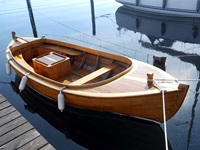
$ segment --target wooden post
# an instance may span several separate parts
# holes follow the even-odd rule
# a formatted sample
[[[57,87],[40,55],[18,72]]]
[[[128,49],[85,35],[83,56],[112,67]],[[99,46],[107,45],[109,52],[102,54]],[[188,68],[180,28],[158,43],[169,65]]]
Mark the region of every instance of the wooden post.
[[[136,0],[136,6],[140,6],[139,5],[140,0]]]
[[[12,37],[15,41],[16,37],[16,33],[14,32],[12,32]]]
[[[147,73],[147,83],[150,89],[152,87],[153,83],[153,78],[154,74],[152,73]]]
[[[93,0],[90,0],[91,5],[91,9],[92,21],[93,35],[96,35],[96,30],[95,17],[94,7],[94,3]]]
[[[196,9],[197,12],[199,12],[200,8],[200,0],[197,0]]]
[[[165,9],[167,4],[167,0],[163,0],[162,8]]]
[[[35,23],[33,14],[32,9],[31,3],[30,0],[26,0],[29,14],[30,19],[33,31],[33,33],[34,37],[38,37]]]

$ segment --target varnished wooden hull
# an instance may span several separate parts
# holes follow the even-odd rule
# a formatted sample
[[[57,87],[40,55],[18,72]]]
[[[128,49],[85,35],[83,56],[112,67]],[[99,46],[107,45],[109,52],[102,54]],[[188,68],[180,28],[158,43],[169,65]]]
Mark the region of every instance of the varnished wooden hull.
[[[93,110],[103,111],[121,114],[125,115],[145,118],[153,120],[160,122],[163,122],[162,95],[160,91],[161,90],[154,86],[149,87],[147,81],[146,77],[146,73],[153,72],[156,78],[171,79],[171,80],[175,79],[168,74],[161,70],[145,63],[130,59],[126,60],[127,59],[122,60],[123,56],[118,58],[124,62],[128,62],[129,67],[118,74],[106,80],[98,82],[79,85],[73,85],[73,82],[68,84],[58,82],[38,74],[24,65],[19,63],[20,61],[16,60],[11,53],[12,48],[8,48],[6,56],[8,60],[11,59],[9,62],[17,74],[21,78],[28,73],[31,73],[27,76],[28,78],[28,86],[43,95],[57,101],[57,97],[61,89],[65,86],[67,87],[62,91],[64,95],[66,104],[71,105],[82,108]],[[188,89],[188,85],[184,85],[173,81],[166,82],[160,82],[158,86],[166,90],[165,94],[166,112],[166,120],[170,119],[179,109],[186,95]],[[13,46],[13,47],[17,53],[19,46],[14,46],[14,42],[13,40],[9,46]],[[18,45],[25,45],[22,49],[26,50],[26,44],[21,44]],[[110,54],[110,57],[115,57],[115,55]],[[56,43],[56,41],[51,40],[52,43]]]
[[[20,95],[28,105],[26,108],[32,112],[35,111],[47,121],[60,131],[64,133],[67,137],[76,142],[89,149],[135,149],[136,146],[139,149],[156,149],[160,150],[165,149],[164,133],[160,125],[154,122],[145,120],[140,118],[130,117],[103,112],[98,111],[94,111],[67,106],[67,108],[61,113],[57,108],[56,103],[51,100],[47,98],[42,96],[36,92],[27,87],[26,87],[24,91],[20,93]],[[16,76],[15,82],[13,87],[18,88],[20,79]],[[171,149],[170,142],[169,144],[169,149]],[[117,145],[115,143],[120,141]],[[89,142],[92,139],[93,142]],[[138,140],[132,140],[136,138]],[[93,140],[94,138],[97,140]],[[82,141],[80,144],[80,140]]]

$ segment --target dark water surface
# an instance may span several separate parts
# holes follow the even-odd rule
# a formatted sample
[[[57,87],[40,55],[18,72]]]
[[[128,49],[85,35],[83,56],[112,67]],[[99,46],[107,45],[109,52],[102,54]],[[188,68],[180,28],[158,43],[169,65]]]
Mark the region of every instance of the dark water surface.
[[[194,18],[179,18],[165,17],[141,13],[126,9],[113,0],[94,0],[94,13],[92,16],[91,1],[77,0],[65,0],[61,1],[51,0],[31,0],[38,36],[44,35],[48,38],[52,38],[66,41],[101,50],[128,56],[141,61],[153,64],[153,56],[166,57],[166,64],[163,68],[177,79],[199,79],[200,61],[199,57],[200,51],[200,35],[199,31],[200,23],[200,19]],[[25,0],[0,0],[0,63],[1,67],[0,74],[0,91],[31,123],[56,149],[117,149],[148,149],[147,146],[151,149],[164,149],[163,144],[163,140],[164,136],[162,131],[163,125],[148,124],[134,119],[108,114],[95,113],[91,116],[88,111],[73,110],[68,112],[66,116],[57,112],[52,114],[50,109],[44,105],[44,109],[38,103],[34,104],[38,113],[30,113],[24,99],[27,103],[29,99],[37,100],[44,98],[39,97],[34,93],[16,93],[13,87],[16,77],[14,71],[10,76],[6,75],[5,68],[6,59],[5,54],[6,47],[11,40],[11,32],[14,31],[21,36],[33,36],[33,32],[30,21]],[[167,122],[168,140],[173,150],[196,150],[200,148],[200,114],[199,93],[200,83],[197,81],[184,81],[183,83],[190,84],[190,89],[182,106],[176,115]]]

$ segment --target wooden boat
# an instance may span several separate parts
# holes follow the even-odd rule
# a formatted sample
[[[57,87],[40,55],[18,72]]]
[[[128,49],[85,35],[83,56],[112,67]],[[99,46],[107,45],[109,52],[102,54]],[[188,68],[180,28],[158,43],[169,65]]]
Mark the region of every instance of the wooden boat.
[[[73,106],[86,109],[109,112],[131,116],[140,117],[153,120],[160,122],[163,122],[163,109],[161,89],[165,89],[166,120],[170,119],[179,109],[186,95],[188,89],[188,85],[181,84],[175,81],[173,77],[167,73],[151,65],[132,59],[126,57],[108,53],[80,46],[64,42],[43,38],[22,38],[13,34],[13,38],[6,51],[6,55],[8,62],[16,72],[18,76],[22,78],[26,77],[27,85],[39,93],[55,101],[58,101],[59,108],[63,111],[62,100],[67,105]],[[164,79],[167,81],[155,82],[146,75],[149,71],[154,74],[154,79]]]
[[[162,15],[172,16],[187,17],[200,17],[200,1],[198,0],[189,0],[191,1],[185,0],[115,0],[118,2],[130,8],[144,12],[147,12]]]

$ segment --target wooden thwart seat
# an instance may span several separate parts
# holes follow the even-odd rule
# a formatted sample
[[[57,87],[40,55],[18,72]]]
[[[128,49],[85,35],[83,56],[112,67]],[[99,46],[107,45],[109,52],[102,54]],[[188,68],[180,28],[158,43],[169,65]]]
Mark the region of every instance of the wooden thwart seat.
[[[49,44],[44,44],[46,45],[37,46],[40,48],[45,48],[50,49],[55,51],[59,51],[67,54],[71,56],[78,56],[82,55],[82,51],[80,51],[73,49],[68,48],[60,46],[57,46]]]
[[[72,85],[81,85],[86,83],[96,78],[97,77],[98,77],[103,74],[117,67],[119,65],[117,64],[110,64],[108,65],[103,67],[85,76],[69,84]]]

